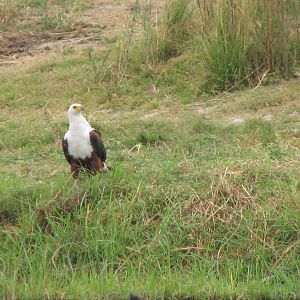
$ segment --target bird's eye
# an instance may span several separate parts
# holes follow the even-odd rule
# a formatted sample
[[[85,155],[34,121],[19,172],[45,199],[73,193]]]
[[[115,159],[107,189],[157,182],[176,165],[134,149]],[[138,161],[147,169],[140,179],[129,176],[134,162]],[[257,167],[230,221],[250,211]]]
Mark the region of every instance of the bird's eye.
[[[73,106],[73,109],[76,109],[77,107],[78,106]]]

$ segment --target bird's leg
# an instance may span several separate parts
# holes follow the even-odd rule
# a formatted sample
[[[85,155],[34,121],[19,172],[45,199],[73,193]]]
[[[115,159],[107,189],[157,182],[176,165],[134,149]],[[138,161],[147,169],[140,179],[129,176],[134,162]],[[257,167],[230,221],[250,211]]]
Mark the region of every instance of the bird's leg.
[[[91,168],[94,173],[98,172],[102,172],[104,167],[104,166],[103,162],[98,158],[99,157],[93,156],[91,162]]]
[[[75,179],[77,178],[79,173],[79,169],[77,165],[73,162],[71,162],[71,171],[72,175]]]

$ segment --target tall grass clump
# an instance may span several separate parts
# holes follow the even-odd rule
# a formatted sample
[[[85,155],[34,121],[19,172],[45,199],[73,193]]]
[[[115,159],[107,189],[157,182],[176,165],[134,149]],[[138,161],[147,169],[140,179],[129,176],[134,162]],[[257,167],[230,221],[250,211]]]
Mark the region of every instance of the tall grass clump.
[[[172,1],[167,1],[161,18],[161,22],[157,22],[157,17],[154,26],[150,26],[149,15],[144,17],[144,40],[143,44],[144,56],[143,61],[147,64],[152,65],[160,61],[165,61],[170,58],[179,55],[182,51],[183,44],[189,39],[192,31],[192,16],[193,12],[191,2],[190,0],[170,0]]]
[[[202,30],[199,41],[200,45],[198,52],[206,74],[206,81],[204,85],[209,91],[222,91],[234,88],[242,84],[248,86],[254,86],[271,77],[279,77],[288,78],[293,74],[293,70],[297,62],[297,53],[300,49],[300,44],[298,24],[300,3],[296,0],[276,0],[272,1],[264,0],[216,0],[208,6],[203,2],[199,2],[201,26]]]
[[[292,76],[299,61],[300,46],[299,15],[300,2],[296,0],[276,0],[272,1],[264,0],[215,0],[211,1],[201,0],[196,1],[168,0],[164,9],[154,20],[150,9],[144,16],[144,35],[141,44],[137,51],[132,51],[131,59],[133,65],[148,66],[150,70],[163,69],[163,63],[170,58],[186,54],[192,58],[189,63],[195,62],[199,67],[195,74],[195,68],[190,67],[190,77],[202,77],[201,91],[212,93],[233,90],[242,86],[254,87],[278,78],[288,79]]]
[[[93,78],[93,82],[97,84],[101,83],[105,90],[105,96],[111,100],[113,96],[120,96],[128,87],[128,82],[132,77],[151,78],[156,72],[161,73],[160,67],[169,59],[177,56],[183,53],[185,44],[190,38],[193,27],[193,6],[191,0],[172,0],[167,2],[161,14],[154,12],[151,1],[147,1],[143,4],[138,3],[134,6],[132,19],[127,29],[121,34],[116,43],[110,47],[109,53],[97,55],[95,52],[88,52],[88,60]],[[143,24],[142,38],[138,33],[139,24]]]

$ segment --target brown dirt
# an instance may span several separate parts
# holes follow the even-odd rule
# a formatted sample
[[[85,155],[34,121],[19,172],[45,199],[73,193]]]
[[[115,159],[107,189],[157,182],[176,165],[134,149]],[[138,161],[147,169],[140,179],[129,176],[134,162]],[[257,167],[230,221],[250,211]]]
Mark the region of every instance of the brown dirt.
[[[143,7],[143,3],[136,0],[131,0],[127,1],[123,0],[95,0],[88,2],[84,10],[73,15],[70,27],[72,31],[60,32],[53,31],[35,32],[24,32],[19,30],[20,26],[11,26],[8,32],[4,33],[0,31],[0,70],[8,69],[15,66],[24,61],[24,56],[26,62],[33,60],[25,58],[28,56],[33,57],[37,56],[41,53],[48,53],[52,51],[59,51],[66,48],[71,48],[76,49],[95,45],[100,46],[104,39],[114,39],[127,29],[133,21],[136,9],[139,7]],[[164,1],[152,0],[151,17],[155,18],[163,5]],[[29,23],[34,24],[37,14],[33,11],[27,15],[26,20],[17,20],[22,24],[27,21]],[[141,20],[135,24],[137,30],[141,28]],[[55,6],[53,9],[58,10]]]

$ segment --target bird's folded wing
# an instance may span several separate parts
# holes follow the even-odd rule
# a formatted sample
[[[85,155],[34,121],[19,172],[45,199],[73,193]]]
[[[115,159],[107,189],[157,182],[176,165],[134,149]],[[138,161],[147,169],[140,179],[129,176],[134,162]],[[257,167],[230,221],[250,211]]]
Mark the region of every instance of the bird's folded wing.
[[[106,150],[102,141],[102,137],[100,132],[94,129],[89,133],[90,137],[90,141],[94,151],[98,156],[101,160],[103,162],[105,162],[106,158]]]
[[[67,139],[64,139],[63,137],[62,142],[62,146],[65,157],[68,162],[71,163],[71,157],[68,151],[68,143]]]

